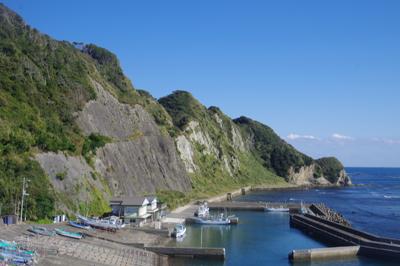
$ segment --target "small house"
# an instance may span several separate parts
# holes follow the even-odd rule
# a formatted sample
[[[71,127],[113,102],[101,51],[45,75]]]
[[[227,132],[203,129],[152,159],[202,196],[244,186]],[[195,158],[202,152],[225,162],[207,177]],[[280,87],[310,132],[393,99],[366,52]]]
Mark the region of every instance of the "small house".
[[[156,197],[157,196],[147,196],[146,198],[148,199],[149,203],[147,207],[147,211],[150,215],[151,213],[152,220],[155,221],[159,219],[160,217],[160,212],[158,206],[158,201]]]
[[[148,219],[152,217],[152,214],[148,213],[147,210],[148,206],[150,203],[146,197],[122,197],[120,198],[113,198],[110,202],[110,206],[112,210],[112,214],[119,217],[123,219],[124,223],[129,224],[134,224],[140,226],[146,223]]]
[[[18,222],[18,216],[16,215],[6,215],[2,217],[2,220],[5,225],[17,224]]]

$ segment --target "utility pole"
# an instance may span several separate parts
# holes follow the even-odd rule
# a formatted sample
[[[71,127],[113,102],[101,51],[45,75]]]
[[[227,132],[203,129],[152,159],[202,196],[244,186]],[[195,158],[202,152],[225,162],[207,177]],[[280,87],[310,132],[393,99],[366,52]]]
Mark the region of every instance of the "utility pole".
[[[20,218],[20,222],[24,221],[23,220],[23,214],[24,200],[25,196],[30,196],[28,195],[30,194],[26,193],[26,189],[28,186],[26,182],[28,182],[31,180],[26,180],[25,176],[23,179],[22,193],[21,198],[21,203]]]

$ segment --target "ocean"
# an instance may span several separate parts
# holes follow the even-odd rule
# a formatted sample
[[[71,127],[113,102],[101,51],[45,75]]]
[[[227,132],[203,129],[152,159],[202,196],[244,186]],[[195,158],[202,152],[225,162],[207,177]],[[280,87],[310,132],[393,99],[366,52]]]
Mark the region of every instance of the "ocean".
[[[326,245],[311,238],[296,229],[289,227],[289,214],[260,212],[234,212],[240,218],[240,224],[233,226],[205,226],[193,225],[187,227],[187,236],[182,240],[172,244],[177,246],[206,247],[226,247],[227,260],[223,262],[207,260],[191,259],[175,259],[172,265],[213,265],[218,266],[261,265],[292,265],[288,259],[288,253],[294,249],[300,249],[326,247]],[[274,191],[251,193],[234,200],[246,201],[287,201],[322,202],[339,212],[352,223],[353,228],[361,229],[371,233],[393,238],[400,238],[400,168],[345,168],[352,179],[354,186],[342,188],[316,188],[305,190]],[[329,266],[333,265],[364,266],[382,265],[383,266],[400,265],[400,263],[386,262],[361,257],[343,260],[322,261],[295,265]]]

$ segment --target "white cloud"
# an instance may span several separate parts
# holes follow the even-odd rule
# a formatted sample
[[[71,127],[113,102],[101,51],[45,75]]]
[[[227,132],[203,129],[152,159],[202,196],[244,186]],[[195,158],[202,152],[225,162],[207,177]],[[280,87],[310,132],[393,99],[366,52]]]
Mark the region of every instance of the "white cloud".
[[[332,133],[332,138],[338,140],[354,140],[354,138],[349,136],[344,135],[336,133],[334,133],[333,135]]]
[[[302,139],[311,140],[320,140],[316,137],[311,135],[301,135],[292,133],[287,136],[287,139],[292,140]]]

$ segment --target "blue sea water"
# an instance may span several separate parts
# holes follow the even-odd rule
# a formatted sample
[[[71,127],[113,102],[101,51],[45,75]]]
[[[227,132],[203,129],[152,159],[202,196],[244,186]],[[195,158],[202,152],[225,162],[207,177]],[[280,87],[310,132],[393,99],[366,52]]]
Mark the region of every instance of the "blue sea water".
[[[290,228],[288,214],[283,214],[256,212],[235,212],[240,219],[240,224],[235,226],[188,226],[187,235],[182,241],[174,243],[176,246],[226,247],[227,258],[225,262],[205,260],[175,259],[172,265],[213,265],[218,266],[255,265],[291,265],[288,259],[288,253],[294,249],[301,249],[323,247],[327,246],[311,238],[296,229]],[[400,238],[400,168],[346,168],[347,173],[351,176],[354,186],[342,188],[319,188],[304,190],[256,192],[241,197],[235,200],[250,201],[287,201],[322,202],[341,213],[352,223],[353,227],[384,236],[395,238]],[[355,258],[344,260],[322,261],[296,265],[330,266],[335,265],[358,266],[387,265],[400,265],[400,262],[384,262],[372,259],[362,258]]]

